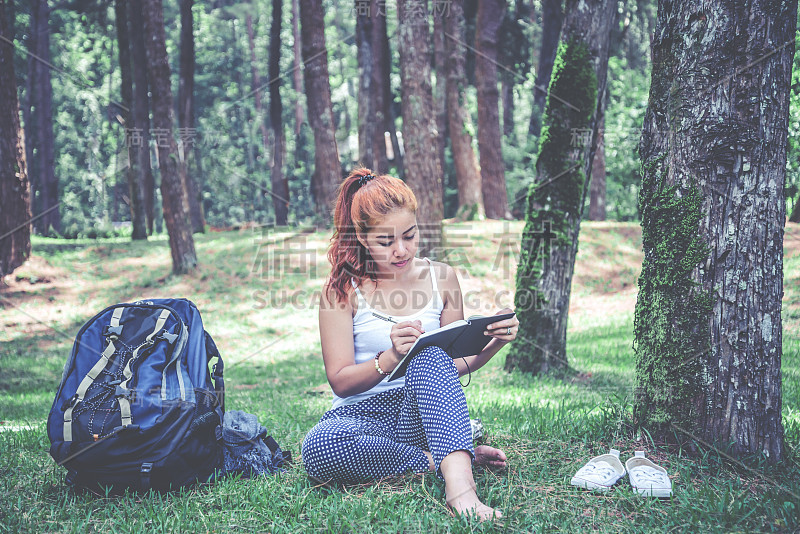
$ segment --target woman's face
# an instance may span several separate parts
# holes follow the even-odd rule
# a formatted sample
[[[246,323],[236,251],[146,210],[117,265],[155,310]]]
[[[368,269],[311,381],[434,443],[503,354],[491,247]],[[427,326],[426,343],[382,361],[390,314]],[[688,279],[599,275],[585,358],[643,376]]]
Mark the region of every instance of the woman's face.
[[[382,221],[372,227],[365,235],[358,235],[359,241],[364,245],[376,264],[378,273],[392,277],[408,271],[412,264],[418,247],[419,235],[415,214],[407,209],[399,209],[387,214]]]

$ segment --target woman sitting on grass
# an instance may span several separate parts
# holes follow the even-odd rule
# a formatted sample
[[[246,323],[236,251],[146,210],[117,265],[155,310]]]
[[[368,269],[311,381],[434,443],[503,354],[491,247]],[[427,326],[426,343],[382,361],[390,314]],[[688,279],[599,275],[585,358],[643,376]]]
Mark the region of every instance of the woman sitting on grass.
[[[502,346],[515,338],[519,321],[514,317],[489,325],[488,334],[493,338],[480,354],[453,361],[440,347],[428,347],[412,358],[404,378],[389,382],[385,379],[421,334],[463,318],[462,296],[455,271],[449,265],[415,257],[420,232],[415,217],[417,204],[413,192],[399,179],[384,175],[376,176],[366,169],[354,170],[339,188],[334,215],[335,230],[328,256],[333,270],[325,285],[319,313],[321,344],[326,373],[334,394],[333,406],[303,440],[302,457],[308,474],[316,479],[347,484],[361,483],[407,472],[434,471],[444,479],[447,506],[455,514],[475,514],[481,519],[498,518],[502,514],[478,500],[471,464],[504,468],[506,457],[502,451],[483,445],[473,448],[469,414],[459,377],[484,365]]]

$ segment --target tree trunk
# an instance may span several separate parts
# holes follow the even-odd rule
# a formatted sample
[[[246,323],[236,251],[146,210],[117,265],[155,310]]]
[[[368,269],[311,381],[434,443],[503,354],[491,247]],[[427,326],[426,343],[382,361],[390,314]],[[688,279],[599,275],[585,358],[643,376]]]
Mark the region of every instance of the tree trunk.
[[[195,153],[196,133],[194,115],[194,93],[195,50],[194,43],[192,7],[194,0],[180,0],[180,18],[181,22],[180,45],[180,64],[178,102],[179,139],[181,140],[183,159],[183,169],[190,216],[193,232],[205,233],[205,221],[202,203],[202,193],[195,175],[195,170],[198,166],[194,159]]]
[[[305,66],[304,74],[309,122],[315,137],[315,167],[311,182],[311,193],[314,200],[317,217],[326,224],[330,224],[333,205],[342,174],[336,142],[329,81],[327,51],[325,43],[322,0],[300,0],[302,49]]]
[[[136,168],[139,174],[138,180],[143,185],[145,214],[148,234],[152,235],[154,230],[155,214],[155,181],[152,169],[150,150],[150,139],[149,96],[146,54],[144,40],[144,28],[142,18],[142,0],[128,0],[128,11],[130,26],[130,37],[133,78],[132,124],[128,131],[128,142],[131,146]]]
[[[128,0],[115,0],[115,14],[119,53],[122,104],[126,109],[122,109],[123,123],[126,132],[125,139],[127,149],[128,165],[125,166],[125,170],[130,201],[130,211],[132,226],[132,240],[147,240],[147,225],[144,201],[144,188],[140,176],[135,155],[136,148],[132,144],[127,132],[132,128],[133,84],[132,76],[131,47],[128,20]],[[113,205],[117,205],[116,198]]]
[[[544,111],[550,79],[557,50],[564,16],[562,10],[562,0],[542,0],[542,31],[540,55],[536,75],[534,94],[534,101],[529,126],[529,136],[539,137],[542,122],[541,118]]]
[[[444,17],[444,26],[445,42],[448,58],[446,62],[447,78],[446,86],[449,129],[452,152],[458,186],[458,195],[459,205],[457,217],[464,220],[483,219],[485,215],[481,190],[481,178],[477,158],[472,146],[470,116],[465,104],[465,92],[467,84],[465,70],[465,55],[466,49],[463,45],[466,41],[463,8],[463,0],[453,0],[448,13]]]
[[[24,263],[30,255],[31,249],[30,235],[31,229],[31,217],[30,194],[25,165],[25,151],[20,123],[13,48],[3,41],[0,45],[0,283],[2,278]],[[0,0],[0,36],[13,42],[13,37],[6,19],[6,0]]]
[[[164,218],[167,228],[173,264],[173,273],[185,273],[195,269],[197,262],[189,216],[189,212],[184,183],[183,168],[178,161],[178,149],[173,133],[173,102],[170,84],[170,69],[166,49],[162,4],[161,0],[143,0],[143,21],[149,79],[151,86],[154,130],[159,133],[158,146],[158,157],[161,180],[162,203]]]
[[[418,203],[417,220],[421,232],[420,255],[436,259],[442,249],[442,220],[443,216],[442,173],[436,147],[436,130],[431,83],[431,60],[429,43],[430,37],[427,17],[419,15],[428,12],[427,0],[399,0],[398,4],[398,43],[400,55],[400,70],[402,90],[403,137],[405,149],[405,180],[416,195]]]
[[[644,253],[634,325],[637,385],[634,412],[636,422],[662,437],[676,434],[722,445],[732,456],[759,454],[776,463],[784,458],[781,394],[783,239],[786,210],[784,192],[787,151],[789,92],[794,49],[797,1],[756,0],[747,4],[690,0],[661,5],[652,47],[653,63],[651,88],[640,149],[644,176],[639,200]]]
[[[501,75],[501,82],[502,92],[501,90],[503,113],[503,136],[511,139],[514,135],[514,100],[513,96],[514,82],[515,76],[511,73],[504,70]]]
[[[51,235],[52,231],[61,232],[61,221],[59,211],[59,201],[58,180],[55,175],[53,122],[52,115],[52,91],[50,67],[51,59],[49,44],[49,8],[46,0],[33,0],[30,9],[30,30],[28,104],[25,128],[28,172],[33,190],[32,206],[34,215],[34,227],[41,235]]]
[[[269,71],[270,111],[270,120],[273,130],[273,136],[275,140],[274,161],[271,172],[271,181],[273,205],[275,210],[276,224],[282,226],[288,224],[289,198],[289,192],[288,181],[283,172],[283,163],[285,155],[285,138],[282,119],[282,104],[279,91],[281,78],[280,73],[280,48],[281,42],[280,35],[282,16],[282,0],[272,0],[272,21],[270,33]]]
[[[301,95],[303,94],[302,63],[300,24],[299,5],[297,0],[291,0],[292,4],[293,54],[293,86],[297,97],[295,101],[295,135],[299,136],[301,132],[301,127],[305,119],[305,115],[303,107]]]
[[[789,222],[800,223],[800,197],[799,195],[797,200],[796,200],[789,219]]]
[[[393,157],[390,162],[395,168],[398,177],[404,178],[404,156],[401,150],[397,134],[396,121],[398,117],[397,108],[394,102],[396,98],[391,86],[392,56],[387,32],[386,15],[381,15],[381,20],[377,27],[380,34],[379,38],[380,50],[379,54],[380,84],[382,95],[384,123],[384,131],[389,133],[388,140],[391,144]],[[387,161],[388,159],[388,144],[387,146]],[[386,143],[386,136],[384,132],[384,138]]]
[[[250,60],[252,83],[252,89],[257,119],[258,128],[261,134],[262,138],[264,157],[265,162],[270,165],[272,161],[272,154],[273,150],[270,145],[271,140],[267,125],[268,121],[262,101],[262,79],[261,81],[255,50],[255,40],[252,16],[249,12],[246,16],[246,29],[248,40],[248,44],[250,55]]]
[[[358,99],[358,126],[359,160],[362,164],[378,173],[388,173],[388,161],[384,133],[387,129],[387,107],[384,99],[388,96],[384,84],[382,62],[386,56],[385,49],[388,45],[386,38],[386,15],[380,11],[379,0],[373,0],[362,9],[356,0],[356,39],[358,50],[359,76]]]
[[[497,39],[506,6],[505,0],[479,0],[477,17],[475,70],[476,74],[478,118],[478,140],[481,181],[485,212],[488,218],[501,219],[510,218],[505,181],[505,170],[502,155],[499,116],[499,97],[497,71]]]
[[[377,18],[373,11],[376,6],[376,0],[364,4],[365,8],[361,8],[361,0],[355,0],[356,24],[356,38],[359,82],[357,103],[358,123],[358,159],[361,164],[378,172],[378,156],[380,152],[375,142],[376,133],[382,129],[377,125],[376,116],[377,105],[373,72],[376,65],[374,56],[372,35],[373,17]]]
[[[590,188],[590,201],[588,219],[594,221],[602,221],[606,220],[606,171],[605,160],[604,127],[605,120],[602,116],[598,123],[597,147],[595,151],[591,173]]]
[[[445,152],[448,135],[448,124],[446,90],[446,58],[444,24],[443,18],[446,13],[444,9],[438,9],[434,5],[433,14],[434,24],[432,37],[433,43],[434,68],[436,81],[433,92],[433,98],[436,126],[436,134],[435,139],[440,168],[444,175],[445,163]]]
[[[566,18],[548,95],[537,162],[537,175],[528,192],[526,211],[526,224],[523,232],[515,298],[516,311],[520,322],[520,335],[512,345],[506,361],[506,369],[518,369],[536,374],[551,371],[561,372],[567,369],[566,336],[571,285],[582,212],[587,192],[597,138],[597,118],[602,115],[607,70],[609,34],[613,13],[617,6],[616,0],[567,0]]]

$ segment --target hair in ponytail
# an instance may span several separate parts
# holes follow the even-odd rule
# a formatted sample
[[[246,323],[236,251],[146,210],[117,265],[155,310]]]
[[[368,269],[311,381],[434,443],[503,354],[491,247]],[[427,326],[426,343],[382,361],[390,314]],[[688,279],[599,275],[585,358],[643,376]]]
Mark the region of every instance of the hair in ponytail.
[[[352,171],[339,187],[334,212],[334,224],[335,228],[327,255],[332,267],[331,273],[324,287],[326,294],[332,289],[335,293],[337,301],[343,302],[347,297],[351,276],[359,283],[367,277],[376,281],[376,269],[373,261],[366,249],[357,239],[357,234],[364,235],[386,215],[398,209],[406,209],[416,213],[417,202],[413,192],[402,180],[388,175],[374,175],[369,169],[359,168]]]

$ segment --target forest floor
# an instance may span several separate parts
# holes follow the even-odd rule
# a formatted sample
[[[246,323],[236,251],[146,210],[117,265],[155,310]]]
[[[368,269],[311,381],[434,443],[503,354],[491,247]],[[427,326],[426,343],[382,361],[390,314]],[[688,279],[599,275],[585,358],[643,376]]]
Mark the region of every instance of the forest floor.
[[[633,432],[631,405],[634,385],[633,318],[642,255],[640,226],[635,223],[583,223],[569,311],[568,359],[579,374],[568,381],[504,372],[505,349],[475,376],[465,391],[472,417],[481,417],[487,429],[486,441],[507,451],[510,468],[500,472],[478,470],[479,495],[505,512],[503,523],[479,525],[448,517],[443,505],[443,484],[431,475],[406,476],[370,485],[334,489],[319,487],[307,478],[300,461],[300,442],[332,402],[320,355],[316,308],[320,288],[329,268],[325,254],[330,231],[322,229],[252,229],[195,236],[200,267],[189,276],[173,276],[166,235],[135,243],[122,239],[72,241],[35,238],[32,259],[6,279],[0,293],[0,488],[0,532],[188,531],[527,532],[540,530],[622,532],[665,530],[737,532],[800,531],[800,225],[789,224],[785,232],[783,331],[783,413],[788,459],[778,466],[750,468],[755,459],[730,461],[720,451],[704,449],[696,456]],[[282,475],[254,480],[227,480],[166,495],[150,494],[99,497],[65,490],[64,471],[52,462],[44,423],[75,335],[82,323],[109,304],[163,296],[183,296],[195,301],[226,362],[227,408],[250,411],[298,461]],[[448,263],[458,268],[467,316],[512,305],[521,222],[446,223]],[[676,494],[670,499],[646,499],[633,494],[626,477],[605,495],[570,487],[569,478],[591,457],[613,448],[621,449],[624,460],[640,449],[669,470]]]

